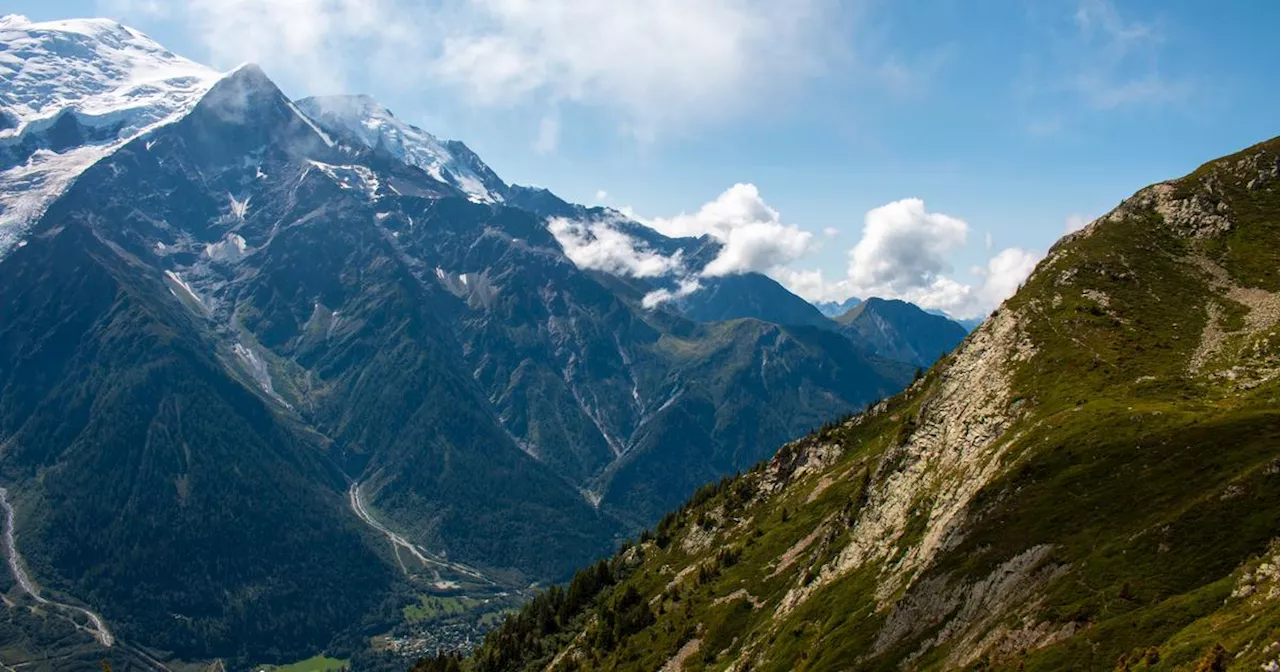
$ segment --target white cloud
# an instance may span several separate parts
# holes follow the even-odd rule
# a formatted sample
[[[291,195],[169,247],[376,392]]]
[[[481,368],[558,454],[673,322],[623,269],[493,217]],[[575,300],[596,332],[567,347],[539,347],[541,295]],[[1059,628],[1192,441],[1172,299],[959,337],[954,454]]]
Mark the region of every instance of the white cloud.
[[[658,277],[683,272],[683,265],[679,254],[667,257],[649,249],[640,241],[614,228],[606,220],[586,223],[562,218],[552,218],[547,223],[548,229],[562,246],[568,258],[581,268],[604,271],[611,274],[642,278]]]
[[[736,184],[692,214],[682,214],[669,218],[644,219],[628,207],[621,207],[621,213],[670,237],[698,237],[707,235],[722,243],[719,254],[696,274],[686,269],[680,256],[665,257],[650,249],[641,241],[617,230],[606,222],[585,223],[562,219],[549,220],[548,226],[568,255],[579,267],[638,277],[675,276],[680,284],[677,290],[659,289],[644,297],[644,305],[649,308],[701,289],[699,278],[754,272],[784,275],[795,273],[785,265],[801,258],[813,249],[813,234],[796,226],[782,223],[781,215],[764,201],[753,184]],[[601,189],[597,201],[608,195]]]
[[[701,283],[695,276],[679,279],[676,290],[660,289],[649,292],[642,299],[642,307],[649,309],[677,298],[685,297],[701,289]]]
[[[994,239],[992,233],[988,231],[984,235],[984,246],[987,251],[991,251],[994,247]]]
[[[414,91],[424,86],[446,86],[467,102],[483,106],[530,104],[543,108],[567,102],[611,110],[628,133],[643,139],[660,130],[750,112],[763,100],[776,100],[847,55],[841,32],[855,12],[840,0],[610,0],[439,0],[425,4],[408,0],[192,0],[166,8],[148,0],[99,0],[125,16],[163,13],[182,21],[222,67],[255,60],[267,70],[306,83],[313,93],[338,92],[352,82]]]
[[[1073,213],[1066,218],[1064,226],[1065,233],[1071,233],[1080,230],[1089,224],[1093,219],[1078,213]]]
[[[976,290],[976,307],[984,311],[994,308],[1005,299],[1013,295],[1032,272],[1041,258],[1041,254],[1017,248],[1006,248],[994,256],[989,260],[985,269],[975,269],[976,274],[982,277],[982,283]]]
[[[765,272],[797,260],[812,249],[813,234],[794,225],[783,224],[779,213],[764,201],[755,185],[739,183],[731,187],[714,200],[702,206],[696,213],[642,221],[667,236],[676,237],[710,235],[724,244],[721,253],[702,271],[705,276],[719,276],[756,271]]]
[[[828,238],[832,238],[838,236],[840,232],[840,229],[833,227],[826,227],[823,231],[824,236]]]
[[[929,212],[921,199],[903,199],[869,211],[865,216],[862,238],[849,252],[849,267],[845,277],[829,279],[819,270],[773,269],[769,274],[796,294],[810,300],[843,300],[851,296],[904,299],[927,309],[937,309],[962,319],[985,315],[1014,293],[1041,257],[1036,253],[1016,248],[1007,248],[991,256],[985,265],[971,270],[978,283],[966,283],[953,278],[951,259],[965,244],[970,226],[962,220],[945,214]],[[993,249],[988,235],[986,248]]]
[[[603,202],[608,200],[609,196],[608,192],[602,189],[596,191],[595,196],[596,202]]]
[[[646,295],[641,303],[648,309],[700,290],[700,278],[747,272],[764,272],[801,297],[811,300],[843,300],[851,296],[905,299],[927,309],[937,309],[962,319],[985,315],[1014,293],[1040,260],[1039,253],[1010,247],[991,255],[985,264],[971,269],[975,282],[964,282],[953,277],[951,258],[965,246],[970,226],[960,218],[929,211],[922,200],[913,198],[896,201],[866,212],[860,241],[848,251],[849,265],[844,277],[827,278],[821,270],[793,267],[815,249],[812,233],[782,222],[782,215],[763,200],[756,186],[738,183],[693,213],[667,218],[641,219],[629,208],[622,208],[623,214],[671,237],[710,235],[723,243],[721,253],[698,275],[688,270],[679,255],[667,258],[648,248],[642,241],[616,230],[606,222],[583,223],[560,219],[549,221],[549,227],[577,266],[635,277],[668,277],[678,282],[676,289],[658,289]],[[994,248],[990,235],[984,237],[988,252]]]
[[[409,44],[414,32],[411,22],[396,18],[396,3],[389,0],[190,0],[169,10],[171,14],[180,14],[217,64],[226,67],[248,61],[260,64],[270,73],[286,73],[301,80],[313,93],[345,92],[353,74],[342,60],[354,53],[369,54],[370,58],[390,60],[388,52]],[[414,62],[408,53],[404,57],[383,72],[385,77],[402,77],[406,71],[405,63]]]
[[[949,255],[965,244],[969,228],[964,221],[944,214],[927,212],[923,200],[911,198],[893,202],[869,211],[865,216],[862,238],[849,253],[849,278],[856,287],[865,288],[875,295],[898,294],[931,284],[937,276],[950,271]]]

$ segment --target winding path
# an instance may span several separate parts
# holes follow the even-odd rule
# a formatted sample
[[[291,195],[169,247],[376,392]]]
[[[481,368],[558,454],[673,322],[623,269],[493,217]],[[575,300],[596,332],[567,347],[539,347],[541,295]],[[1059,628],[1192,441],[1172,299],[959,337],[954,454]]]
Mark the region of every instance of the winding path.
[[[349,503],[352,510],[365,524],[373,528],[388,538],[394,547],[404,548],[425,566],[436,566],[445,568],[491,585],[498,585],[486,577],[479,571],[465,565],[448,561],[413,543],[402,536],[394,532],[378,521],[368,511],[358,482],[353,482],[348,491]]]
[[[9,502],[7,489],[0,487],[0,502],[5,514],[5,523],[4,546],[11,572],[19,586],[37,602],[64,611],[82,614],[88,618],[91,627],[84,626],[71,619],[77,628],[90,632],[104,647],[110,647],[115,643],[115,639],[100,616],[89,610],[81,607],[51,600],[42,596],[38,588],[30,578],[24,567],[16,547],[14,527],[14,510]]]

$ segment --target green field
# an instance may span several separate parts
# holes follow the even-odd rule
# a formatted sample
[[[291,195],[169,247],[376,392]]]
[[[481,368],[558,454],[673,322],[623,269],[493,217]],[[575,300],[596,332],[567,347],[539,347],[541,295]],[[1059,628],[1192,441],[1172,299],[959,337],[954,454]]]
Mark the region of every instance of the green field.
[[[463,614],[483,604],[480,600],[465,596],[448,597],[424,596],[420,598],[419,603],[407,606],[403,611],[406,620],[410,622],[417,622],[447,616]]]
[[[330,658],[320,654],[309,659],[282,666],[260,666],[255,669],[271,672],[334,672],[347,669],[348,661]]]

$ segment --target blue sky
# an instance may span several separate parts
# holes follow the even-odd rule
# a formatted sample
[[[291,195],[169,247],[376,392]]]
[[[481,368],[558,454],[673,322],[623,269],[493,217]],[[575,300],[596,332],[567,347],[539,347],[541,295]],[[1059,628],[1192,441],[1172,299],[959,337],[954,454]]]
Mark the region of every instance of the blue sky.
[[[107,15],[139,28],[179,53],[223,69],[255,60],[291,95],[361,91],[380,99],[401,117],[438,135],[464,140],[508,181],[548,187],[570,200],[620,207],[666,231],[742,234],[741,270],[764,270],[810,298],[876,293],[901,296],[966,317],[995,306],[1072,222],[1101,215],[1144,184],[1190,172],[1198,163],[1280,134],[1279,39],[1280,3],[1098,0],[922,0],[918,2],[803,0],[781,3],[758,0],[432,0],[194,0],[182,3],[153,0],[9,1],[6,8],[36,20]]]

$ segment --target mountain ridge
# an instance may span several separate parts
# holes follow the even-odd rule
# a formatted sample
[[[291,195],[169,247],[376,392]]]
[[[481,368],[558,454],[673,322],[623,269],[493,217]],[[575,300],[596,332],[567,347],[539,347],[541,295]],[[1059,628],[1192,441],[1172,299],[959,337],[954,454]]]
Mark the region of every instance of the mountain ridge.
[[[544,592],[487,638],[471,660],[424,660],[416,670],[633,669],[877,670],[1270,669],[1279,664],[1280,608],[1274,563],[1280,560],[1280,418],[1274,409],[1280,390],[1280,278],[1274,271],[1280,234],[1280,137],[1208,163],[1183,178],[1143,188],[1103,218],[1058,242],[1015,295],[906,391],[784,446],[769,462],[705,488],[599,570],[584,571],[563,591]]]

